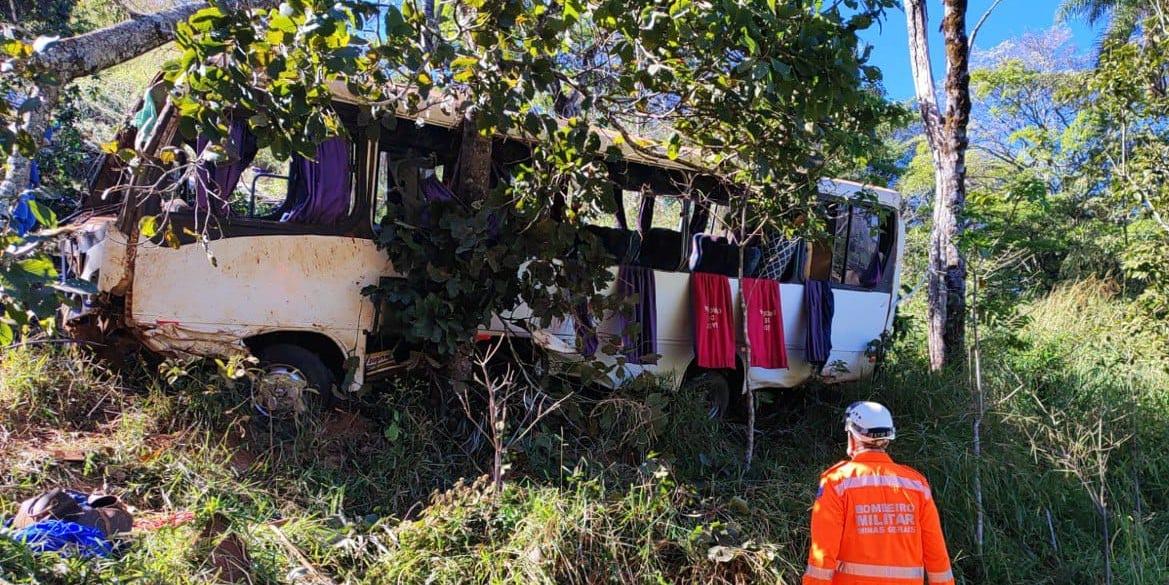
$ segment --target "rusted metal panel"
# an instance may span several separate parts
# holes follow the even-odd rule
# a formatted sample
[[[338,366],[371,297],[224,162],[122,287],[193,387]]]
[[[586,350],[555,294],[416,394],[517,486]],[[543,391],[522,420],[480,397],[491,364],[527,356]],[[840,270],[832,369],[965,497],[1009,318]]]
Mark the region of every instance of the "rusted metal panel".
[[[230,238],[209,242],[209,253],[200,245],[186,245],[176,249],[140,240],[132,289],[135,300],[128,324],[141,331],[145,342],[153,349],[164,353],[175,351],[205,355],[230,355],[243,347],[241,339],[273,331],[308,331],[321,333],[336,341],[345,354],[364,358],[364,332],[372,327],[372,303],[361,290],[392,270],[386,256],[372,241],[350,237],[297,235]]]
[[[161,322],[153,325],[142,325],[138,331],[139,337],[148,349],[163,354],[183,354],[195,356],[213,356],[228,357],[236,355],[247,355],[248,351],[240,336],[230,328],[204,331],[184,327],[176,323]]]

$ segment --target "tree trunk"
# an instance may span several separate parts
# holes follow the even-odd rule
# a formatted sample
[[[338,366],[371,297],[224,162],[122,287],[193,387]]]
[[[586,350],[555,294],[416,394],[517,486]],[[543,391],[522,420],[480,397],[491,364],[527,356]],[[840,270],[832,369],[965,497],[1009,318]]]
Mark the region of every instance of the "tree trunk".
[[[476,129],[472,110],[462,123],[462,139],[458,160],[456,193],[471,213],[478,208],[478,204],[487,198],[490,188],[490,175],[492,155],[492,142],[490,138],[481,136]],[[472,359],[475,349],[474,339],[468,339],[464,345],[452,358],[450,369],[452,386],[456,392],[466,392],[471,381]]]
[[[173,40],[175,25],[206,6],[206,2],[191,2],[153,14],[137,16],[114,25],[58,41],[30,59],[29,66],[55,72],[59,83],[55,86],[45,86],[38,88],[41,104],[27,115],[23,128],[38,141],[43,136],[50,114],[55,108],[62,88],[75,79],[93,74],[136,57]],[[12,154],[7,162],[11,171],[0,186],[0,200],[10,200],[27,187],[30,161],[18,154]],[[257,0],[238,4],[241,9],[247,6],[262,7],[276,5],[276,0]]]
[[[462,125],[462,142],[460,147],[457,192],[464,201],[469,204],[486,199],[490,189],[490,178],[492,154],[492,137],[480,134],[476,127],[476,114],[472,111],[465,119]]]
[[[14,150],[8,157],[8,170],[0,187],[0,205],[7,202],[14,201],[23,191],[29,187],[31,175],[31,161]],[[48,124],[49,113],[51,108],[44,107],[44,103],[57,103],[60,93],[60,86],[46,85],[37,89],[35,96],[41,100],[42,106],[34,109],[27,114],[22,128],[39,141],[44,134]]]
[[[748,414],[747,429],[747,441],[745,457],[745,465],[749,468],[753,461],[755,449],[755,432],[756,424],[755,395],[750,383],[750,369],[753,349],[750,337],[750,319],[747,296],[744,285],[745,273],[745,253],[748,239],[747,216],[747,201],[744,199],[740,213],[740,228],[742,237],[738,244],[738,274],[740,306],[742,317],[742,331],[744,347],[743,380],[742,393],[747,401]]]
[[[928,297],[928,338],[931,369],[937,371],[948,365],[961,365],[964,357],[966,267],[957,243],[961,235],[966,190],[965,152],[968,145],[967,130],[971,105],[969,94],[969,46],[966,34],[967,0],[944,0],[942,28],[947,58],[945,83],[946,111],[943,117],[939,111],[928,49],[926,0],[904,0],[909,38],[910,60],[914,78],[916,98],[935,166],[935,195],[933,221],[929,250]]]

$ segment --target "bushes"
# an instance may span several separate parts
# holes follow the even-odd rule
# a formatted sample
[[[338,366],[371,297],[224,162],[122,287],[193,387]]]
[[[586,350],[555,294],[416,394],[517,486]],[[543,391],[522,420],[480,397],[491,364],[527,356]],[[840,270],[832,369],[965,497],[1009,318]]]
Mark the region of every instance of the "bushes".
[[[921,357],[903,347],[886,380],[875,383],[902,423],[920,421],[910,435],[900,433],[895,453],[927,474],[937,492],[952,553],[959,557],[958,568],[971,582],[1020,583],[1099,582],[1110,564],[1117,583],[1164,583],[1169,577],[1164,551],[1169,547],[1169,526],[1153,510],[1165,508],[1168,485],[1163,479],[1169,459],[1158,448],[1169,436],[1169,374],[1156,337],[1132,320],[1130,307],[1107,282],[1089,281],[1059,287],[1048,296],[1023,307],[1020,319],[988,331],[982,359],[988,413],[982,429],[983,458],[978,462],[971,458],[973,408],[967,378],[960,374],[945,378],[925,376]],[[975,508],[973,478],[980,466],[986,514],[986,535],[981,559],[974,536]]]
[[[497,494],[485,480],[461,485],[436,497],[418,520],[382,525],[370,534],[380,534],[384,549],[372,553],[368,571],[363,573],[364,582],[446,583],[479,582],[506,583],[588,583],[601,581],[627,583],[687,582],[696,583],[747,583],[776,582],[784,571],[776,557],[776,546],[743,541],[743,534],[734,534],[692,489],[678,484],[664,466],[652,461],[643,466],[641,481],[622,488],[606,487],[600,479],[574,474],[566,486],[508,485]]]
[[[339,582],[621,583],[797,583],[807,552],[808,512],[819,472],[843,456],[842,405],[866,397],[888,403],[900,427],[893,455],[927,474],[941,509],[956,572],[964,583],[1094,583],[1111,564],[1116,583],[1157,584],[1169,582],[1169,523],[1160,512],[1169,506],[1169,460],[1161,446],[1169,440],[1169,375],[1154,340],[1127,329],[1128,307],[1102,282],[1064,287],[1030,305],[1010,331],[987,330],[982,363],[988,412],[982,430],[983,457],[972,458],[971,397],[966,373],[931,376],[913,333],[899,345],[880,376],[868,383],[836,388],[785,391],[762,409],[758,456],[751,470],[742,469],[743,427],[705,420],[699,399],[643,383],[603,396],[575,395],[509,454],[510,472],[501,492],[481,481],[457,480],[483,474],[486,453],[462,454],[420,385],[403,384],[382,393],[372,405],[280,444],[251,422],[240,391],[225,391],[212,373],[186,368],[170,386],[150,376],[116,384],[70,352],[25,349],[0,356],[3,419],[17,438],[63,424],[101,399],[88,391],[113,392],[102,404],[118,406],[119,418],[104,427],[112,448],[79,470],[44,460],[5,468],[0,495],[11,505],[47,482],[107,482],[147,514],[178,510],[195,512],[194,523],[143,533],[119,560],[69,565],[57,576],[51,556],[31,558],[0,539],[0,576],[11,581],[112,582],[136,575],[149,582],[202,583],[214,572],[199,532],[215,513],[225,516],[251,555],[255,582],[282,582],[300,564],[271,530],[278,527],[316,568]],[[974,476],[981,473],[986,533],[980,556],[975,535]]]
[[[63,430],[92,430],[110,414],[116,414],[122,405],[123,393],[115,378],[80,352],[72,348],[45,348],[31,345],[1,350],[0,355],[0,427],[11,433],[26,432],[33,427],[52,427]]]

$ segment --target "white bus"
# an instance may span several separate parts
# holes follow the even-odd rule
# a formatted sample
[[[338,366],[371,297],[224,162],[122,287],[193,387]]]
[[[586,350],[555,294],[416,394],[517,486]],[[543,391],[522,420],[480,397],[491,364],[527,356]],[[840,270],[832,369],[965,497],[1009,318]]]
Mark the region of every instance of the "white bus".
[[[345,394],[405,366],[384,335],[377,334],[379,309],[361,290],[395,274],[374,240],[387,197],[414,197],[454,166],[459,143],[458,121],[440,106],[375,132],[365,131],[356,101],[338,92],[334,107],[354,138],[329,145],[333,153],[268,173],[252,168],[209,168],[202,188],[169,183],[156,172],[133,176],[111,158],[96,179],[89,201],[62,253],[72,275],[93,281],[99,292],[70,318],[75,331],[119,329],[150,350],[165,355],[218,356],[255,355],[276,382],[275,392],[301,407],[300,387],[309,386]],[[641,224],[625,228],[631,218],[589,228],[611,246],[615,262],[651,271],[654,284],[653,342],[660,359],[652,364],[627,363],[625,375],[612,374],[614,385],[642,371],[661,375],[679,384],[703,384],[710,398],[712,416],[726,411],[745,375],[755,388],[791,388],[818,374],[828,381],[852,380],[871,374],[874,343],[892,329],[905,231],[899,219],[900,197],[895,191],[836,180],[821,183],[832,236],[820,242],[761,240],[750,274],[779,281],[787,368],[746,367],[737,348],[733,367],[703,368],[696,358],[691,292],[694,271],[726,275],[735,308],[740,287],[737,265],[695,266],[696,247],[720,248],[718,209],[706,209],[672,189],[683,166],[627,150],[624,160],[611,166],[614,189],[628,215],[640,214]],[[141,108],[156,111],[158,116],[138,116],[140,129],[132,128],[118,139],[156,154],[175,146],[191,155],[202,145],[185,144],[178,132],[178,116],[161,92],[147,92]],[[834,302],[830,353],[811,364],[805,351],[809,322],[804,289],[809,281],[821,281]],[[559,322],[526,337],[556,359],[579,360],[580,323]],[[162,217],[169,229],[150,237],[141,230],[142,217]],[[598,335],[621,335],[615,317],[590,329]],[[522,151],[523,143],[500,137],[496,152]],[[201,192],[222,187],[229,201],[201,197]],[[482,330],[480,336],[501,335],[506,327],[499,321]],[[741,342],[740,316],[735,315],[736,341]],[[248,151],[247,140],[236,136],[234,145]],[[619,358],[601,354],[596,357],[612,365]]]

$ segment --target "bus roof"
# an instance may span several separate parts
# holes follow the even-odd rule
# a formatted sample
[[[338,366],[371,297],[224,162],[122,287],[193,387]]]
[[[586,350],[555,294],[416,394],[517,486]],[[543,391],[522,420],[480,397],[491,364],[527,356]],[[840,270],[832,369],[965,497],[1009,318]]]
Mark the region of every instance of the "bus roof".
[[[656,141],[633,136],[627,139],[614,130],[596,129],[602,141],[602,151],[613,145],[617,145],[624,160],[665,169],[683,171],[702,171],[697,163],[686,161],[697,154],[694,149],[685,149],[677,159],[670,159]],[[445,95],[440,99],[429,102],[419,111],[410,109],[400,101],[397,106],[397,114],[399,118],[450,129],[458,127],[462,122],[458,114],[458,100],[453,96]],[[896,208],[900,206],[901,195],[895,190],[842,179],[821,179],[819,189],[823,195],[852,198],[864,191],[876,193],[879,204]],[[336,101],[357,105],[367,102],[355,95],[341,82],[333,82],[330,88]],[[635,148],[629,140],[637,140],[646,146]],[[528,138],[520,136],[510,136],[521,141]]]

